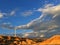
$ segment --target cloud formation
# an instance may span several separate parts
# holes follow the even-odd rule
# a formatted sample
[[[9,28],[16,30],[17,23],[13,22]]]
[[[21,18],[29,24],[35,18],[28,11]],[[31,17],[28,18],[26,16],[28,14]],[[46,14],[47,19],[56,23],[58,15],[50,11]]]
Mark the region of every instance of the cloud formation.
[[[49,6],[50,7],[46,6],[48,7],[45,6],[44,10],[43,8],[38,9],[38,11],[41,11],[43,13],[53,15],[53,17],[51,18],[53,18],[59,15],[60,14],[59,10],[60,12],[60,5],[56,5],[58,6],[51,6],[53,7]]]
[[[5,27],[13,29],[16,28],[16,29],[32,29],[33,30],[33,33],[35,35],[35,34],[42,37],[42,36],[45,36],[46,33],[50,32],[50,33],[56,31],[56,30],[59,31],[60,28],[60,5],[53,5],[53,4],[49,4],[44,6],[44,8],[40,8],[36,10],[36,11],[42,12],[42,14],[40,15],[41,16],[31,21],[32,21],[25,25],[20,25],[15,27],[10,27],[9,25],[8,27],[4,25]],[[28,15],[29,14],[31,15],[32,13],[30,12],[28,13],[28,12],[22,13],[26,15],[26,14]],[[25,36],[31,36],[32,34],[31,33],[26,33],[26,35]],[[31,13],[31,14],[30,13]],[[35,33],[36,32],[36,33]],[[40,34],[41,34],[41,35]],[[43,35],[42,34],[43,34]],[[41,36],[42,35],[42,36]]]
[[[39,32],[33,32],[35,31],[32,32],[28,33],[30,32],[24,33],[22,37],[26,37],[33,38],[45,37],[45,35],[44,34]]]
[[[39,11],[42,12],[41,16],[38,18],[31,21],[30,23],[26,24],[27,25],[17,26],[17,30],[19,27],[20,29],[24,29],[25,28],[25,29],[32,28],[32,27],[34,28],[34,27],[37,27],[38,28],[37,26],[41,27],[41,28],[45,26],[45,28],[49,27],[50,28],[52,25],[53,24],[53,27],[54,27],[54,24],[56,27],[59,27],[57,26],[56,21],[57,18],[56,17],[60,15],[60,5],[52,6],[50,5],[49,7],[47,6],[47,7],[46,6],[44,8],[39,8],[37,11]],[[53,18],[56,18],[56,19]],[[55,24],[54,23],[55,22]],[[52,23],[50,24],[50,23]],[[49,24],[47,25],[47,24]],[[48,26],[46,27],[46,26]],[[42,23],[41,23],[42,22]],[[40,26],[39,25],[40,25]],[[46,25],[46,26],[45,26]],[[48,25],[49,25],[49,26]],[[50,26],[51,25],[51,26]],[[31,27],[32,26],[32,27]],[[44,29],[44,28],[43,29]]]
[[[13,10],[8,14],[11,16],[15,15],[18,9],[15,9]]]
[[[25,11],[21,13],[21,15],[27,17],[25,16],[29,16],[33,14],[33,11],[31,10],[27,10],[29,11]]]
[[[15,14],[15,10],[14,10],[13,11],[12,10],[10,14],[11,16]]]
[[[10,25],[12,24],[8,22],[9,23],[2,23],[0,26],[0,27],[10,29],[14,29],[14,26]]]
[[[7,14],[5,13],[0,12],[0,18],[2,18]]]
[[[0,18],[4,17],[3,16],[2,12],[1,14],[0,12]]]
[[[6,18],[4,17],[14,16],[16,12],[16,8],[15,10],[13,10],[9,12],[4,12],[0,11],[0,18]]]
[[[43,13],[41,15],[41,16],[33,20],[27,24],[25,25],[21,25],[16,27],[16,29],[32,29],[35,33],[36,31],[39,32],[40,30],[40,33],[44,33],[43,34],[47,32],[52,32],[56,30],[59,31],[60,25],[60,19],[59,21],[60,17],[60,5],[58,5],[48,4],[47,6],[46,4],[44,8],[40,8],[36,10]],[[39,34],[39,33],[38,32],[38,34]]]

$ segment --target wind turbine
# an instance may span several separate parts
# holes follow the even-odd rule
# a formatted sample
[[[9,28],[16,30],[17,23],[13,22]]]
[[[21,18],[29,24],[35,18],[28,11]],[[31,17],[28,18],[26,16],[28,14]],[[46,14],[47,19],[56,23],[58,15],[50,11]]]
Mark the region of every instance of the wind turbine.
[[[14,37],[18,36],[16,34],[16,27],[14,30]]]

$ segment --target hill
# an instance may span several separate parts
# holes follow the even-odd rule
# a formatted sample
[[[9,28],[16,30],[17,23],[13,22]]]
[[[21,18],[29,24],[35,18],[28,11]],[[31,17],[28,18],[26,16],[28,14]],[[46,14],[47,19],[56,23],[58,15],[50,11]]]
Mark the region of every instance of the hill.
[[[54,35],[54,36],[40,43],[40,45],[60,45],[60,35]]]
[[[0,45],[31,45],[35,44],[35,45],[39,42],[41,42],[46,39],[43,38],[33,38],[35,39],[25,38],[16,37],[8,36],[4,36],[0,35]]]
[[[0,34],[0,45],[60,45],[60,35],[55,35],[47,39],[45,38],[32,38],[34,39],[26,38],[15,37],[9,36],[1,36]]]

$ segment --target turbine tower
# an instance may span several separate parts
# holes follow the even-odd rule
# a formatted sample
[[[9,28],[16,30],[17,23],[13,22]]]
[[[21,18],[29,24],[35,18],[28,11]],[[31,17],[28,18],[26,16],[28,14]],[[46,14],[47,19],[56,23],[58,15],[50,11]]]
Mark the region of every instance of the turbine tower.
[[[14,36],[14,37],[18,36],[16,34],[16,29],[15,27]]]

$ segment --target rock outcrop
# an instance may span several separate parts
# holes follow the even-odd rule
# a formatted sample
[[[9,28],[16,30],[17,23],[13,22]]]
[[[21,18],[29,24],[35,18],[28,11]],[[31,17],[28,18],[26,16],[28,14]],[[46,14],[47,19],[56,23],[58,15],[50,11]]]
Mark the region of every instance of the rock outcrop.
[[[0,45],[38,45],[36,44],[40,41],[41,43],[42,39],[41,42],[39,39],[35,39],[23,38],[17,37],[5,36],[0,36]],[[38,41],[37,42],[37,40],[38,40]]]

